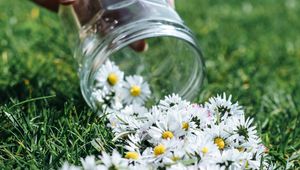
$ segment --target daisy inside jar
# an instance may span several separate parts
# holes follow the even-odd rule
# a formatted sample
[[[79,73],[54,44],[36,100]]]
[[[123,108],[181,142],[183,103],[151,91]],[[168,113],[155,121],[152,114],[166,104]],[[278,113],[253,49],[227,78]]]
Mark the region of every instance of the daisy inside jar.
[[[123,83],[124,73],[120,70],[118,66],[116,66],[113,62],[107,61],[99,70],[99,71],[96,75],[96,88],[101,89],[103,92],[103,94],[119,90],[122,87]]]
[[[100,106],[106,108],[115,109],[119,109],[131,105],[137,105],[141,106],[145,104],[150,97],[151,93],[148,83],[144,80],[142,76],[136,75],[125,75],[115,63],[109,60],[107,60],[101,67],[96,74],[95,83],[95,87],[93,90],[92,96],[96,102],[96,106]]]
[[[144,81],[143,77],[135,75],[133,76],[129,76],[125,78],[124,88],[122,88],[122,94],[121,94],[125,104],[138,104],[142,105],[150,96],[151,92],[148,83]]]

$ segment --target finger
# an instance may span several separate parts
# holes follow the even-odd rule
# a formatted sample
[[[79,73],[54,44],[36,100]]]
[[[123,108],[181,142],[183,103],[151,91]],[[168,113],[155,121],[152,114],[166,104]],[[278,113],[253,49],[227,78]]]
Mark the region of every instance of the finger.
[[[66,5],[70,5],[74,3],[76,1],[74,0],[34,0],[32,1],[39,5],[48,9],[52,11],[57,12],[59,7],[59,4]]]
[[[99,27],[102,35],[104,36],[108,34],[112,31],[111,26],[112,26],[110,22],[107,22],[107,20],[112,21],[118,21],[118,23],[119,25],[126,24],[127,20],[124,20],[124,15],[126,16],[130,16],[130,12],[128,9],[124,8],[125,9],[121,9],[110,11],[108,11],[105,13],[103,15],[100,19],[100,23],[99,21],[100,26]],[[141,40],[137,40],[137,41],[130,44],[129,47],[135,51],[136,52],[143,52],[147,51],[148,47],[148,44],[145,39]],[[106,22],[105,20],[106,18]]]
[[[143,52],[147,51],[148,47],[148,45],[146,41],[147,40],[140,40],[138,41],[137,41],[129,45],[131,48],[137,52]]]
[[[33,2],[37,3],[37,4],[46,8],[52,11],[57,12],[59,7],[59,4],[64,5],[72,5],[77,0],[33,0]],[[142,52],[147,51],[148,47],[146,40],[140,40],[138,41],[133,43],[129,45],[131,48],[137,52]]]
[[[59,0],[34,0],[32,1],[39,5],[44,7],[52,11],[57,12],[58,10],[59,4]]]

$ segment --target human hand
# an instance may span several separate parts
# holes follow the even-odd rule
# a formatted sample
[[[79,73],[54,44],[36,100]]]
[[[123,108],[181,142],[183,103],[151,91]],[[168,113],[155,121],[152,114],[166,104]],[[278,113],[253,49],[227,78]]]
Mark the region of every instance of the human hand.
[[[53,11],[57,12],[58,10],[59,4],[66,5],[70,5],[76,1],[77,0],[33,0],[33,2],[34,2],[52,11]],[[175,5],[174,0],[167,0],[172,7],[175,8]]]
[[[59,8],[59,5],[70,5],[74,4],[76,0],[34,0],[32,1],[39,5],[44,7],[52,11],[57,12]],[[140,40],[138,41],[131,44],[130,43],[130,47],[134,50],[138,52],[142,52],[147,50],[148,49],[148,45],[145,40]],[[174,8],[175,7],[174,0],[167,0],[170,5]]]
[[[32,1],[39,5],[48,9],[52,11],[57,12],[60,4],[65,5],[70,5],[76,1],[74,0],[34,0]]]

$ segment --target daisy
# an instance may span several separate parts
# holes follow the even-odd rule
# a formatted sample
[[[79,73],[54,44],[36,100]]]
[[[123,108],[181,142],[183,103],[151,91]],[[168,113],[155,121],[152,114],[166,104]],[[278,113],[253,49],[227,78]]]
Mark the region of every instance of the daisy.
[[[105,93],[101,90],[94,89],[91,95],[92,100],[93,99],[92,101],[95,101],[95,105],[99,106],[103,103],[104,103],[106,93]]]
[[[124,157],[127,159],[134,160],[138,160],[141,156],[139,155],[141,154],[135,151],[129,151],[127,152],[126,152]]]
[[[228,150],[224,150],[220,155],[216,157],[216,163],[219,167],[221,169],[231,169],[233,170],[238,169],[242,169],[242,167],[240,163],[245,159],[245,154],[238,151],[239,150],[234,149],[230,149]]]
[[[116,136],[124,132],[128,132],[137,130],[140,126],[141,122],[133,117],[128,115],[122,114],[122,110],[120,114],[120,112],[116,112],[116,113],[110,115],[109,118],[111,126],[112,128],[113,126],[113,132],[116,133]]]
[[[160,109],[157,106],[153,106],[149,112],[145,114],[146,120],[147,120],[147,124],[151,125],[149,127],[154,124],[164,116]]]
[[[162,162],[165,164],[173,164],[181,161],[187,157],[186,153],[185,149],[186,150],[185,142],[184,140],[176,139],[171,139],[173,140],[165,141],[164,140],[164,144],[168,146],[170,152],[167,153],[164,158]]]
[[[143,141],[139,134],[130,134],[132,135],[128,135],[128,139],[126,140],[127,146],[126,144],[124,148],[128,151],[135,152],[139,152],[140,148],[141,148],[142,142]]]
[[[220,170],[220,168],[217,164],[213,163],[209,163],[204,161],[201,161],[198,165],[197,170]],[[197,169],[192,169],[195,170]]]
[[[112,128],[114,133],[119,134],[126,132],[135,130],[140,129],[142,122],[143,119],[138,119],[138,117],[141,113],[142,114],[147,111],[147,109],[141,106],[137,106],[129,105],[131,106],[126,106],[124,109],[116,110],[111,109],[108,113],[107,117],[110,123],[109,122],[109,127],[111,127]]]
[[[191,115],[191,120],[196,123],[196,127],[202,129],[207,127],[207,125],[213,123],[213,116],[209,111],[209,110],[205,108],[200,105],[196,104],[191,104],[186,108],[186,112]]]
[[[188,135],[190,134],[197,129],[197,125],[198,126],[195,120],[195,117],[193,117],[193,110],[189,109],[191,107],[187,106],[187,108],[178,109],[174,109],[167,111],[171,113],[168,114],[171,114],[173,118],[172,119],[173,124],[181,125],[181,129],[179,135]]]
[[[129,170],[155,170],[155,168],[149,164],[148,164],[145,162],[140,162],[137,164],[130,164],[128,167]]]
[[[127,145],[126,145],[123,147],[127,150],[124,157],[127,159],[129,159],[130,164],[138,165],[151,166],[151,164],[149,164],[151,158],[153,161],[153,157],[152,148],[148,147],[146,148],[141,138],[136,134],[134,135],[130,135],[128,136],[128,140],[126,140]],[[144,152],[139,152],[142,151]]]
[[[81,159],[81,163],[83,167],[83,169],[88,170],[93,170],[99,168],[99,166],[98,168],[96,164],[95,157],[93,156],[87,156],[85,159],[81,158],[80,161]]]
[[[181,163],[176,163],[178,164],[174,164],[169,167],[165,168],[168,170],[191,170],[195,169],[196,170],[196,166],[195,168],[191,167],[187,167],[187,166]]]
[[[101,88],[104,92],[115,91],[121,87],[122,87],[123,81],[124,73],[120,71],[119,67],[115,65],[116,64],[110,61],[108,59],[103,66],[102,65],[99,71],[96,75],[96,87],[97,87]]]
[[[146,149],[143,156],[145,156],[143,157],[148,159],[146,160],[150,163],[157,163],[157,166],[161,166],[163,165],[161,161],[162,161],[162,160],[168,152],[171,152],[168,149],[168,148],[169,147],[164,144],[158,144],[153,147],[149,148]]]
[[[229,128],[222,122],[221,124],[217,125],[214,124],[209,128],[204,129],[204,134],[210,137],[210,140],[214,142],[214,143],[218,148],[218,149],[222,151],[223,150],[226,148],[230,147],[230,141],[228,140],[229,134],[227,130]]]
[[[119,110],[124,107],[120,99],[116,93],[117,92],[106,92],[101,89],[94,89],[91,95],[92,99],[93,102],[94,100],[93,106],[96,108],[102,108],[103,111],[110,112],[114,112],[115,110]]]
[[[247,168],[250,169],[258,169],[262,166],[263,167],[268,167],[268,163],[266,158],[268,158],[266,154],[265,155],[266,149],[265,145],[259,144],[257,147],[252,150],[246,153],[250,156],[248,156],[244,165],[249,167]],[[263,162],[262,163],[261,159],[264,158]]]
[[[72,165],[71,165],[67,162],[65,162],[61,168],[61,170],[81,170],[81,167],[76,166]]]
[[[149,86],[143,79],[143,77],[135,75],[134,76],[130,76],[126,77],[126,81],[124,85],[124,87],[121,94],[123,99],[126,104],[135,104],[142,105],[150,96],[151,92]]]
[[[237,117],[233,117],[231,118],[227,121],[228,123],[227,125],[230,130],[231,134],[228,140],[231,140],[237,149],[242,150],[249,147],[249,148],[257,146],[260,141],[258,136],[257,135],[256,127],[251,125],[253,121],[253,119],[249,119],[249,118],[245,120],[245,118],[246,117],[242,116],[238,118]]]
[[[160,143],[163,140],[169,140],[175,137],[176,138],[181,137],[179,136],[183,135],[182,125],[177,119],[176,121],[176,117],[174,113],[170,112],[165,116],[161,116],[161,119],[158,121],[152,126],[150,128],[148,131],[148,133],[151,138],[150,142],[156,144],[156,143]]]
[[[178,164],[174,164],[167,168],[167,170],[187,170],[186,166],[180,163],[176,163]]]
[[[130,116],[141,117],[145,115],[148,111],[149,110],[145,107],[140,105],[134,104],[130,105],[127,105],[121,112],[121,114],[129,115]]]
[[[175,94],[171,94],[171,95],[165,97],[165,99],[160,101],[158,107],[160,109],[163,111],[166,111],[171,109],[175,107],[178,107],[176,108],[181,109],[187,107],[190,103],[185,100],[182,99],[179,95]]]
[[[163,141],[160,143],[146,149],[148,151],[142,154],[144,154],[144,158],[147,158],[147,161],[152,164],[156,164],[159,167],[163,167],[171,163],[174,163],[175,159],[180,159],[184,154],[183,152],[179,152],[180,149],[183,143],[179,140],[177,139],[173,139],[171,140],[167,140]]]
[[[232,116],[235,115],[240,116],[238,115],[243,115],[244,113],[241,106],[238,105],[238,103],[234,103],[234,105],[231,101],[232,96],[230,95],[227,100],[227,98],[225,93],[223,93],[223,97],[219,95],[216,96],[218,97],[213,97],[209,99],[209,102],[206,102],[205,105],[214,115],[217,123],[220,123],[221,120],[226,120],[227,118]]]
[[[253,159],[253,157],[254,155],[250,153],[246,153],[248,152],[244,153],[245,157],[245,159],[240,162],[243,170],[244,169],[259,169],[261,161],[260,159],[257,160]]]
[[[102,153],[102,157],[101,155],[100,158],[103,164],[98,166],[101,169],[108,169],[106,170],[113,169],[127,169],[128,165],[128,160],[121,158],[121,156],[115,149],[110,157],[110,155],[109,155],[105,152]]]
[[[202,133],[198,133],[195,142],[191,143],[190,146],[194,152],[195,153],[201,157],[201,159],[203,159],[207,158],[208,160],[209,161],[211,157],[212,157],[216,156],[219,152],[218,146],[207,136],[204,136],[206,135]]]

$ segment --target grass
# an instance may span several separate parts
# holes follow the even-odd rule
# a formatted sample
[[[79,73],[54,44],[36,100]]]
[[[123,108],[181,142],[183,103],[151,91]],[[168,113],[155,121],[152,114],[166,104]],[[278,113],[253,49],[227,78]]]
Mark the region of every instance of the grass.
[[[57,15],[39,8],[28,1],[21,2],[0,0],[0,150],[0,169],[55,169],[61,166],[65,160],[78,164],[82,156],[100,153],[90,142],[97,137],[100,149],[110,150],[115,144],[111,142],[112,134],[105,127],[105,122],[89,109],[85,103],[80,93],[75,61],[72,57],[72,52],[65,41],[66,37],[62,31]],[[264,143],[268,148],[273,161],[277,164],[280,169],[295,169],[300,168],[300,76],[300,25],[298,21],[300,10],[300,3],[295,0],[255,0],[239,1],[235,0],[221,1],[187,0],[189,1],[177,0],[177,9],[186,23],[194,32],[204,51],[207,69],[207,79],[204,87],[196,101],[201,102],[213,95],[224,92],[230,94],[244,106],[248,116],[253,116]]]

